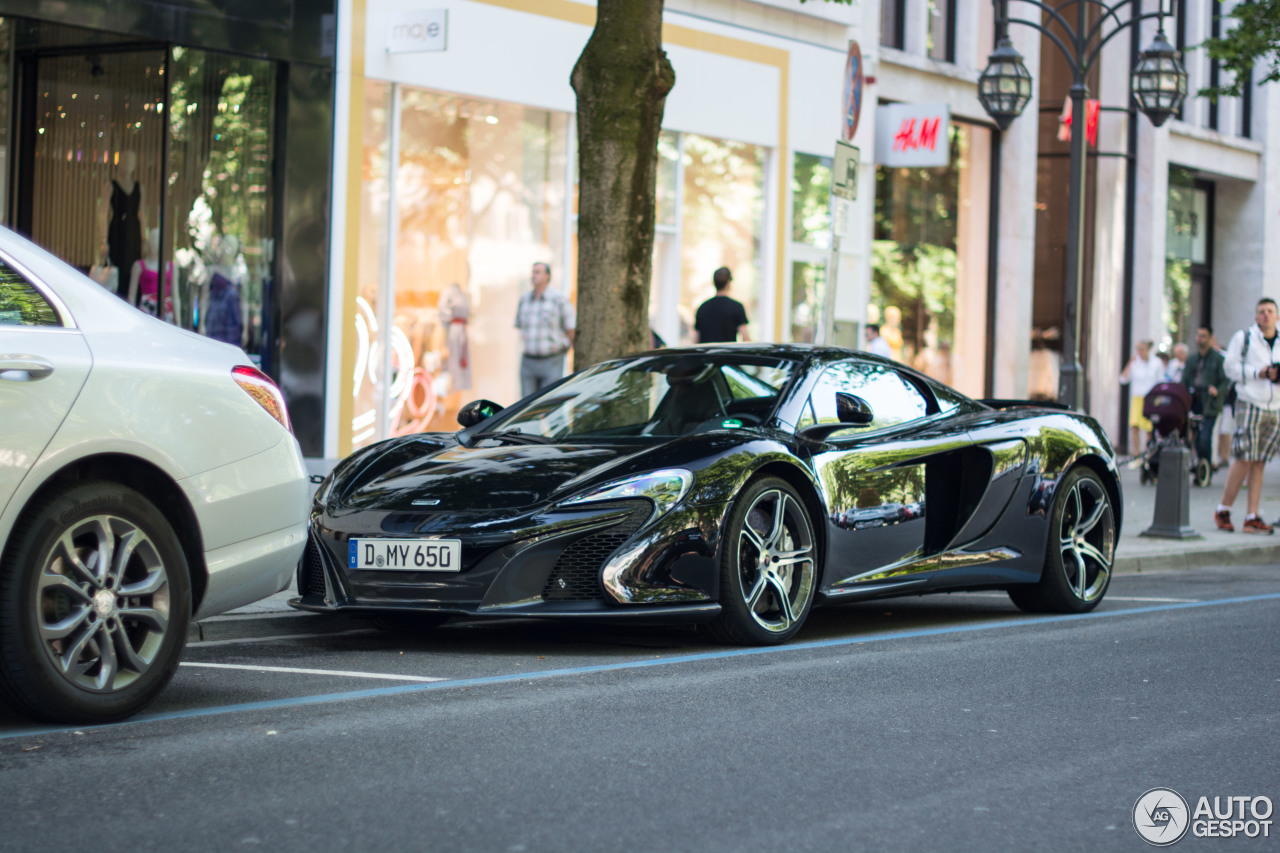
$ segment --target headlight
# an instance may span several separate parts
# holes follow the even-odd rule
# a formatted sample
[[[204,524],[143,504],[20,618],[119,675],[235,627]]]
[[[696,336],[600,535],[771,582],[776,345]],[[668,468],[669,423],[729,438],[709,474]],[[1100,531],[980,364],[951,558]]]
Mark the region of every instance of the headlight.
[[[560,502],[560,506],[569,506],[606,501],[632,499],[640,497],[647,498],[653,502],[659,515],[665,513],[682,499],[689,489],[693,481],[692,473],[683,469],[664,469],[609,484]]]

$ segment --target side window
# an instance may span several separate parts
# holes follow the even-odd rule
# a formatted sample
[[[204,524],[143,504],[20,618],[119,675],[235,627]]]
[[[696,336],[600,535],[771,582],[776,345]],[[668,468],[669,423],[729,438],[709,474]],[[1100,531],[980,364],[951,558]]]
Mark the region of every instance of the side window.
[[[889,366],[851,361],[834,365],[825,372],[811,394],[810,402],[819,423],[837,423],[836,394],[841,392],[855,395],[863,399],[871,406],[874,416],[872,423],[864,427],[849,427],[849,433],[881,430],[897,426],[925,416],[928,408],[926,399],[920,391]]]
[[[19,274],[0,260],[0,326],[61,326],[57,313],[49,302],[28,282]]]

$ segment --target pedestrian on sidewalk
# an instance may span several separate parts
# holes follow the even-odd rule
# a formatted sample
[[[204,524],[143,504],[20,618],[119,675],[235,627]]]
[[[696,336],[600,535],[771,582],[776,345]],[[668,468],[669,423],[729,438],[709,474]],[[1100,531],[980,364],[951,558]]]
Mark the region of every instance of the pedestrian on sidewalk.
[[[873,354],[889,359],[893,359],[893,352],[888,342],[881,334],[880,324],[868,323],[865,328],[866,351]]]
[[[1275,300],[1265,296],[1256,305],[1254,326],[1235,332],[1229,343],[1224,365],[1227,375],[1235,382],[1236,392],[1235,416],[1236,426],[1231,448],[1233,459],[1215,519],[1218,529],[1230,532],[1234,531],[1229,509],[1247,479],[1247,512],[1243,525],[1244,532],[1271,534],[1274,529],[1259,517],[1258,512],[1266,463],[1272,459],[1280,445],[1280,353],[1278,347],[1277,321],[1279,317]]]
[[[1196,330],[1196,348],[1186,359],[1181,377],[1192,396],[1192,411],[1202,419],[1194,439],[1197,458],[1208,460],[1213,465],[1213,439],[1216,423],[1222,411],[1231,383],[1225,371],[1223,355],[1213,345],[1213,333],[1211,327],[1204,325]]]
[[[703,302],[698,308],[695,315],[695,342],[700,344],[724,342],[749,341],[748,330],[748,319],[743,304],[728,295],[733,276],[728,267],[721,267],[714,271],[713,279],[716,295]]]
[[[551,279],[550,265],[544,261],[532,264],[531,275],[532,290],[522,295],[518,302],[515,325],[521,332],[523,351],[520,372],[522,396],[527,396],[560,379],[564,374],[565,355],[573,346],[576,324],[576,312],[571,302],[561,294],[547,289]]]
[[[1152,431],[1152,423],[1143,416],[1143,404],[1146,396],[1156,384],[1163,380],[1164,366],[1158,357],[1153,354],[1153,340],[1140,340],[1135,347],[1135,353],[1126,365],[1119,378],[1121,384],[1128,384],[1130,391],[1130,406],[1128,422],[1130,426],[1130,443],[1128,449],[1130,456],[1136,456],[1142,453],[1145,447],[1147,437]]]
[[[1179,383],[1183,382],[1185,367],[1189,354],[1189,349],[1186,344],[1179,342],[1173,346],[1171,358],[1166,367],[1166,378],[1168,382]]]

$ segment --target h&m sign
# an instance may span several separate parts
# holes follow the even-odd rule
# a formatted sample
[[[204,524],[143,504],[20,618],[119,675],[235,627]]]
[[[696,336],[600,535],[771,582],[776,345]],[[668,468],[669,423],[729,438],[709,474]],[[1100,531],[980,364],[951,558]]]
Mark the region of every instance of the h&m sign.
[[[943,104],[892,104],[878,107],[876,115],[876,164],[894,167],[936,167],[949,165],[950,144],[949,137],[949,105]]]
[[[387,30],[387,53],[446,51],[447,47],[447,10],[443,9],[400,11],[391,13],[388,17]]]

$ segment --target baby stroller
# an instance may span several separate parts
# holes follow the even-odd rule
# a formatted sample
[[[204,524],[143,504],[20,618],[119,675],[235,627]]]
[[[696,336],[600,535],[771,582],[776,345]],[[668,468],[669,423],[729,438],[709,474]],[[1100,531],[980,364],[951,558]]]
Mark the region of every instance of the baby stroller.
[[[1157,482],[1160,452],[1164,447],[1179,446],[1187,448],[1192,453],[1192,477],[1197,486],[1208,486],[1212,476],[1211,460],[1196,458],[1194,437],[1204,416],[1193,413],[1191,393],[1181,383],[1160,383],[1153,387],[1143,400],[1143,416],[1152,422],[1153,434],[1142,456],[1140,479],[1143,484]]]

